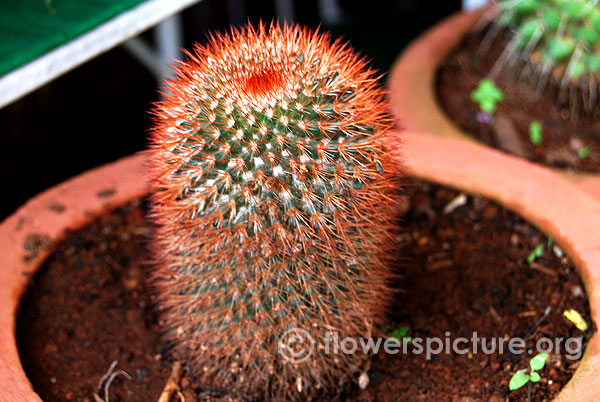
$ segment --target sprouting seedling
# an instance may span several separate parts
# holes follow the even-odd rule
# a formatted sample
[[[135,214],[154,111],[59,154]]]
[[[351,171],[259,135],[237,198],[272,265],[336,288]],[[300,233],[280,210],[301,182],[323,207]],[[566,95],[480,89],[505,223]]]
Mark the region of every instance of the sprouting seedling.
[[[494,114],[497,108],[497,104],[504,99],[504,93],[497,87],[492,79],[484,78],[480,80],[477,88],[471,93],[471,99],[479,104],[481,111],[488,114]]]
[[[582,159],[584,159],[590,156],[592,152],[592,150],[590,146],[588,145],[578,149],[577,153],[579,158]]]
[[[402,326],[394,329],[395,325],[396,324],[392,324],[391,329],[392,327],[392,332],[391,337],[397,339],[401,341],[405,341],[410,344],[411,342],[412,344],[412,337],[408,336],[408,335],[410,328],[409,326]]]
[[[543,137],[543,129],[541,123],[538,121],[532,121],[529,126],[529,131],[531,143],[536,146],[540,145],[542,143]]]
[[[513,375],[509,383],[509,388],[511,392],[522,387],[529,382],[536,382],[540,381],[541,377],[537,371],[541,370],[544,368],[546,360],[548,357],[548,353],[542,353],[535,356],[531,359],[529,364],[530,368],[518,371]]]
[[[545,245],[544,244],[540,244],[534,248],[527,258],[527,262],[530,264],[534,262],[543,255],[545,249]]]

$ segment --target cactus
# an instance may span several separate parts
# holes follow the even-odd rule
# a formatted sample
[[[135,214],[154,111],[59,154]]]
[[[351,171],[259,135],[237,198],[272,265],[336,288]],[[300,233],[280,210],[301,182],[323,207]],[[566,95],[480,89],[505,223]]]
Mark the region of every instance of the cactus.
[[[328,331],[338,331],[340,337],[371,337],[381,329],[390,299],[395,229],[398,164],[393,157],[392,120],[373,71],[347,45],[296,25],[260,24],[213,36],[205,47],[199,46],[175,67],[176,77],[166,82],[165,98],[154,107],[155,124],[151,133],[150,162],[154,178],[150,212],[156,227],[152,245],[155,260],[153,282],[168,341],[176,358],[186,361],[190,371],[200,382],[261,397],[304,399],[336,388],[345,377],[347,383],[365,368],[369,357],[362,353],[329,355],[320,347]],[[282,334],[298,328],[315,341],[314,353],[304,361],[291,361],[278,351]]]
[[[538,90],[542,90],[551,78],[560,85],[562,90],[568,87],[582,90],[587,107],[596,103],[597,82],[600,75],[600,9],[598,0],[500,0],[498,14],[495,21],[495,27],[508,27],[515,33],[493,70],[491,76],[497,75],[500,69],[516,56],[528,61],[537,73],[539,78],[537,84]],[[493,28],[490,32],[494,35],[498,30]]]

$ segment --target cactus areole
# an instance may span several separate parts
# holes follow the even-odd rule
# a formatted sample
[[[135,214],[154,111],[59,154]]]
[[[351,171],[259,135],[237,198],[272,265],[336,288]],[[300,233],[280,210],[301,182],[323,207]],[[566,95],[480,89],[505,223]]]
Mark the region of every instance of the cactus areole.
[[[392,125],[384,95],[366,62],[340,41],[331,41],[328,35],[296,26],[260,25],[213,36],[205,47],[199,46],[176,66],[176,77],[166,83],[165,98],[154,108],[155,124],[151,134],[151,169],[154,177],[151,207],[156,229],[152,244],[156,263],[153,278],[166,335],[176,356],[186,362],[193,375],[208,384],[264,397],[304,398],[339,388],[340,382],[357,381],[369,357],[361,351],[351,354],[324,350],[328,332],[338,332],[339,337],[367,338],[378,334],[389,303],[396,210],[398,167],[389,149],[396,143],[390,131]],[[297,335],[291,339],[279,339],[290,332]]]

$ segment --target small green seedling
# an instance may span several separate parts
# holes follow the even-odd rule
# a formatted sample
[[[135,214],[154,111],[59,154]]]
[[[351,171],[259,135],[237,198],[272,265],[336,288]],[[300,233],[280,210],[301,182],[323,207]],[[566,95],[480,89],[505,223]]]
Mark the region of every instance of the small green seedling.
[[[396,326],[394,322],[390,327],[392,331],[391,337],[397,339],[401,341],[405,340],[408,344],[412,343],[412,337],[408,336],[408,331],[409,333],[410,327],[408,326],[404,326],[396,328],[395,329]]]
[[[497,103],[504,99],[504,93],[497,87],[492,79],[484,78],[480,80],[478,87],[471,93],[471,99],[479,104],[480,109],[485,113],[492,114],[497,110]]]
[[[528,256],[526,261],[530,264],[537,260],[539,258],[543,255],[545,249],[545,245],[543,244],[539,244]]]
[[[548,353],[542,353],[533,357],[530,361],[530,368],[528,374],[526,369],[516,372],[512,377],[509,383],[509,388],[511,392],[522,387],[529,382],[537,382],[541,380],[541,376],[536,372],[544,368],[545,362],[548,357]]]
[[[541,123],[538,121],[532,121],[529,126],[529,131],[531,143],[536,146],[540,145],[542,143],[543,137],[543,131]]]
[[[580,159],[584,159],[590,156],[592,152],[592,150],[590,146],[588,144],[587,146],[580,148],[577,152],[578,156]]]

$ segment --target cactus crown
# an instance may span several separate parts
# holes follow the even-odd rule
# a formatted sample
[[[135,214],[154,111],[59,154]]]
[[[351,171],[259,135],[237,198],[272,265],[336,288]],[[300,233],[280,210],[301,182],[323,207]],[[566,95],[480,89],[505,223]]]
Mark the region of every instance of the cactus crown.
[[[278,353],[279,337],[292,327],[304,330],[316,341],[324,338],[327,331],[338,331],[346,336],[369,336],[383,320],[389,295],[388,284],[392,252],[391,233],[394,228],[397,166],[389,153],[391,120],[375,75],[351,49],[326,35],[296,26],[260,25],[213,36],[206,47],[200,46],[176,67],[176,78],[167,82],[167,94],[154,110],[156,124],[152,132],[151,167],[154,173],[152,213],[156,226],[153,244],[157,263],[154,278],[168,338],[196,376],[215,385],[250,392],[263,396],[306,397],[363,367],[364,355],[327,356],[317,349],[307,361],[291,363]]]
[[[597,81],[600,76],[600,9],[597,0],[500,0],[496,24],[511,28],[515,33],[505,52],[502,63],[514,55],[520,55],[536,68],[540,76],[538,83],[539,88],[544,87],[549,79],[553,78],[560,82],[561,87],[578,86],[589,91],[594,104]]]

